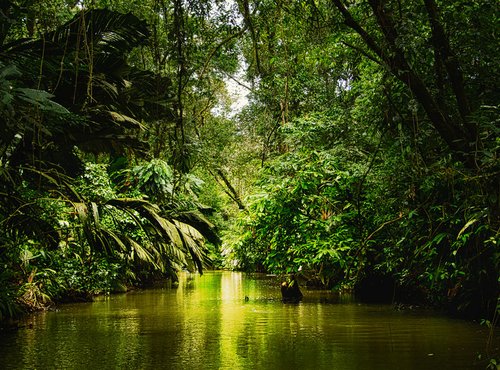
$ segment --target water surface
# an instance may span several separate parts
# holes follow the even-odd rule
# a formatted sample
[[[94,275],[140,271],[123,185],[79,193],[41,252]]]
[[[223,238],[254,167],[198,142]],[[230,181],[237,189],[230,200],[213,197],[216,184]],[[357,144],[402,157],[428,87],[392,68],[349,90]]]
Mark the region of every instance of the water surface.
[[[181,276],[179,287],[145,290],[99,298],[96,302],[61,306],[58,311],[38,314],[28,319],[27,326],[16,331],[0,331],[0,368],[5,369],[313,369],[385,369],[484,369],[487,363],[478,359],[478,354],[485,355],[488,332],[486,328],[473,323],[448,318],[430,311],[397,311],[388,305],[367,305],[336,297],[326,292],[304,291],[304,301],[299,304],[284,304],[280,301],[279,282],[269,277],[228,272],[209,272],[202,276],[185,274]],[[499,348],[498,334],[494,347]]]

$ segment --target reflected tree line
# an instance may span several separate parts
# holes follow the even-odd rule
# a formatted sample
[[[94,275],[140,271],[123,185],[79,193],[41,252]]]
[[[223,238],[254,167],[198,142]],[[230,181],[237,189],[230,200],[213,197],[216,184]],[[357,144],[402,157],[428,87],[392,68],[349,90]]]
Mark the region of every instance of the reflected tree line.
[[[319,368],[340,367],[407,368],[447,366],[451,364],[479,364],[475,351],[484,351],[484,332],[474,325],[458,320],[449,320],[430,312],[396,312],[388,305],[332,304],[310,301],[299,304],[280,304],[276,297],[276,278],[254,279],[249,275],[232,272],[217,272],[188,277],[183,273],[176,289],[154,289],[109,297],[102,297],[95,303],[66,306],[58,312],[50,312],[32,316],[33,329],[4,333],[0,338],[2,363],[28,367],[87,367],[91,364],[97,367],[167,367],[175,369],[189,367],[216,368],[277,367],[312,366]],[[16,350],[12,350],[12,337],[17,339]],[[250,296],[249,302],[242,299],[245,294]],[[455,351],[467,345],[467,351]]]

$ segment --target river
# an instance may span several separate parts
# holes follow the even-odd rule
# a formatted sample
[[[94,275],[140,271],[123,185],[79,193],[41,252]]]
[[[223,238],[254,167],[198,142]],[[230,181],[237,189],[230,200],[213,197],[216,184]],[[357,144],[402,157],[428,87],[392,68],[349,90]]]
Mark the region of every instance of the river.
[[[132,291],[128,293],[97,298],[95,302],[62,305],[56,311],[37,314],[27,318],[25,326],[15,331],[0,330],[0,369],[7,369],[306,369],[364,369],[396,370],[413,369],[485,369],[487,362],[478,358],[485,355],[488,336],[488,329],[475,323],[452,319],[428,310],[396,310],[390,305],[359,304],[346,297],[338,297],[327,292],[303,290],[305,300],[298,304],[283,304],[280,300],[279,281],[264,275],[249,275],[231,272],[208,272],[202,276],[182,273],[178,288],[162,288]],[[498,332],[493,347],[499,350]]]

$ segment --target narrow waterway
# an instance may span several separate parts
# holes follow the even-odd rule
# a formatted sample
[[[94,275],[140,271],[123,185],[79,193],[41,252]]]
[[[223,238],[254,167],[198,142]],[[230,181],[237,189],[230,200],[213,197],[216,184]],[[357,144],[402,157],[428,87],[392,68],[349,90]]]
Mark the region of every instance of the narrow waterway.
[[[485,355],[488,329],[473,323],[448,318],[429,311],[398,311],[387,305],[365,305],[335,297],[326,292],[304,291],[304,301],[299,304],[281,304],[278,281],[264,276],[227,272],[209,272],[202,276],[185,274],[181,276],[179,287],[139,291],[99,298],[96,302],[61,306],[57,311],[38,314],[29,318],[25,327],[15,331],[0,331],[0,369],[293,369],[389,369],[485,369],[487,362],[480,360],[478,356]],[[500,347],[498,335],[494,347]]]

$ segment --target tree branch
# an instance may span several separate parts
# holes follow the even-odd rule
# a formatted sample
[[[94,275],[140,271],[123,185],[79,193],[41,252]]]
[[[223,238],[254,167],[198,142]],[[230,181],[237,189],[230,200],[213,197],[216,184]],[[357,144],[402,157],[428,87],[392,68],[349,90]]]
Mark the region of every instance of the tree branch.
[[[236,38],[242,35],[246,31],[247,27],[245,26],[238,32],[232,35],[231,35],[222,41],[214,48],[213,48],[204,64],[202,71],[198,79],[202,79],[207,71],[209,63],[215,54],[222,46],[235,38]]]
[[[255,89],[247,85],[246,85],[228,73],[224,71],[223,70],[224,75],[233,81],[240,86],[250,91],[251,92],[253,92]]]
[[[383,53],[382,49],[378,46],[374,39],[366,32],[358,22],[356,22],[352,16],[340,0],[332,0],[334,4],[344,17],[344,23],[358,33],[362,38],[370,49],[380,58],[384,61]]]
[[[379,65],[383,65],[383,62],[371,55],[366,51],[345,41],[341,41],[341,43],[348,47],[353,49],[357,51],[366,57],[374,62]]]
[[[241,210],[245,210],[245,207],[241,200],[239,195],[235,188],[234,188],[225,175],[222,171],[223,170],[218,169],[217,171],[216,169],[216,174],[211,173],[215,178],[217,181],[217,176],[215,175],[218,175],[223,182],[227,188],[223,188],[223,191],[237,204],[239,209]]]
[[[390,220],[383,223],[374,231],[365,239],[364,243],[365,243],[372,238],[375,234],[381,230],[386,226],[399,220],[403,218],[403,214],[401,212],[398,217],[395,218]]]
[[[392,21],[391,16],[385,11],[382,0],[368,0],[383,34],[392,52],[390,57],[386,57],[387,64],[390,70],[397,78],[408,86],[417,100],[422,106],[434,126],[442,138],[453,151],[466,153],[469,151],[465,140],[465,136],[459,126],[454,124],[439,107],[428,88],[407,61],[403,51],[397,44],[398,33]]]

